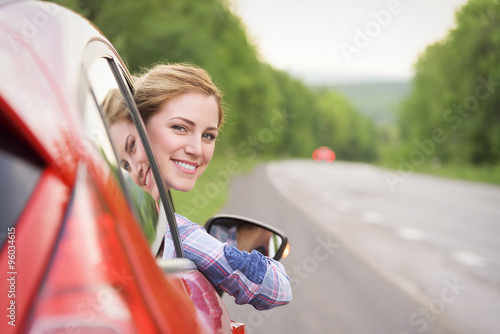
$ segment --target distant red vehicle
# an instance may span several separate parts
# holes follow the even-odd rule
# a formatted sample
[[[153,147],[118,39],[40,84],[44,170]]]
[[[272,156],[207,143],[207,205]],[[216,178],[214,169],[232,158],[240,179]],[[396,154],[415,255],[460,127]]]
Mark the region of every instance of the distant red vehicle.
[[[155,259],[165,229],[162,220],[172,225],[173,205],[168,193],[162,198],[163,208],[159,212],[154,202],[121,171],[99,105],[110,88],[119,88],[130,108],[153,167],[154,161],[132,97],[133,87],[129,73],[112,45],[93,25],[80,16],[55,4],[33,1],[1,1],[0,6],[0,190],[0,275],[1,333],[244,333],[244,325],[232,322],[217,292],[191,261],[182,257],[182,247],[178,234],[172,236],[178,247],[176,259],[159,261]],[[272,256],[279,259],[288,241],[281,231],[262,225],[273,232],[279,241]]]
[[[322,146],[314,151],[312,155],[313,159],[318,162],[323,161],[330,163],[334,161],[336,157],[335,153],[331,149],[326,146]]]

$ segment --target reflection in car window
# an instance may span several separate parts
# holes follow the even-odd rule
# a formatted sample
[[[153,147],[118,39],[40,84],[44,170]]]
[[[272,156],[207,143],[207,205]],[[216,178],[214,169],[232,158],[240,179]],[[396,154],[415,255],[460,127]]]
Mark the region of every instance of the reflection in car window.
[[[156,228],[158,221],[158,210],[155,202],[151,195],[147,193],[141,188],[132,180],[127,172],[122,170],[127,185],[131,196],[134,203],[136,207],[137,213],[139,215],[143,230],[150,244],[154,242],[156,234]]]
[[[10,131],[2,126],[0,129],[0,173],[2,176],[0,179],[0,188],[2,192],[0,196],[0,211],[1,215],[0,224],[0,249],[2,248],[8,236],[8,232],[12,230],[16,223],[41,176],[42,171],[45,166],[42,161],[32,149],[10,133]]]
[[[97,147],[99,152],[110,166],[112,171],[114,171],[116,180],[122,186],[124,191],[135,210],[135,213],[141,225],[141,227],[150,245],[154,243],[157,238],[158,210],[155,202],[151,195],[146,192],[136,184],[132,180],[127,172],[120,168],[117,157],[113,148],[116,147],[116,143],[111,144],[111,138],[108,134],[101,114],[98,107],[110,91],[118,89],[118,85],[109,67],[107,59],[102,58],[95,61],[87,73],[92,91],[88,94],[83,115],[86,134],[92,144]]]

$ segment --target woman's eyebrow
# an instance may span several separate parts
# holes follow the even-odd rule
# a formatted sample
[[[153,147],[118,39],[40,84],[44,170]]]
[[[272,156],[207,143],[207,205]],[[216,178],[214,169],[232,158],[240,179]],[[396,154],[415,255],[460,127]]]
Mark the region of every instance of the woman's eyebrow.
[[[179,119],[187,123],[192,126],[193,126],[197,125],[192,120],[185,118],[181,116],[178,116],[170,118],[170,120]],[[214,130],[218,131],[219,130],[218,127],[207,127],[206,131],[207,130]]]
[[[125,152],[127,152],[128,154],[129,150],[129,139],[132,135],[133,134],[129,134],[126,139],[125,146]]]
[[[192,121],[188,119],[181,116],[175,116],[177,117],[172,117],[171,120],[175,119],[179,119],[193,126],[196,124]]]

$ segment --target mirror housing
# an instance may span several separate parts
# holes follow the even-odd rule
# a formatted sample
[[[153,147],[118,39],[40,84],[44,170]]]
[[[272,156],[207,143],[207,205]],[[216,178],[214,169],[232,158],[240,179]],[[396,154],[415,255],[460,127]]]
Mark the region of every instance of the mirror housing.
[[[218,215],[209,219],[205,224],[205,228],[210,235],[222,242],[226,242],[230,245],[234,246],[240,250],[249,252],[256,250],[269,257],[278,261],[282,258],[288,243],[288,237],[280,230],[261,222],[244,217],[233,215]]]

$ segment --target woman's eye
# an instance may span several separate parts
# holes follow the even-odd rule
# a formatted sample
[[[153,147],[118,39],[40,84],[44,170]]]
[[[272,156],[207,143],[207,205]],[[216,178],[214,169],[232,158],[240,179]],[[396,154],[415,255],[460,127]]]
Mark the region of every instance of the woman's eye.
[[[130,147],[130,151],[133,152],[135,151],[136,146],[136,142],[134,139],[131,143]]]
[[[182,132],[187,131],[187,130],[184,126],[180,125],[173,125],[172,128],[177,131],[181,131]]]
[[[216,138],[216,136],[210,133],[207,133],[203,135],[204,140],[205,139],[208,139],[210,141],[214,141]]]
[[[127,171],[131,170],[130,169],[130,165],[127,161],[123,161],[122,164],[122,168],[126,170]]]

